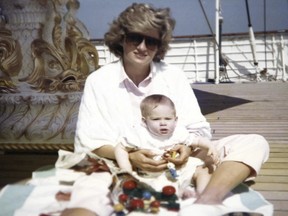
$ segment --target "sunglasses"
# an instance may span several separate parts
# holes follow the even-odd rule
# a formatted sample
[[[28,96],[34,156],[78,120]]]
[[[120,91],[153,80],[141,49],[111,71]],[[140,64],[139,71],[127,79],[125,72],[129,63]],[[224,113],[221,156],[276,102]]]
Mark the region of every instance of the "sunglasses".
[[[132,45],[137,46],[143,42],[143,40],[145,41],[145,45],[147,48],[148,49],[153,51],[157,49],[160,46],[161,42],[160,40],[152,37],[147,36],[137,33],[127,33],[125,36],[125,42]]]

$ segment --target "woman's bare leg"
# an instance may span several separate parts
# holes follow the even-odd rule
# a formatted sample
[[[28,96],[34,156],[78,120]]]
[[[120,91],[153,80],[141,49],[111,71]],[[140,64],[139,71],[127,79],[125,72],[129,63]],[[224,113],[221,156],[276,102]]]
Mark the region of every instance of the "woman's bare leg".
[[[216,169],[212,175],[210,180],[207,186],[203,192],[195,202],[199,204],[221,204],[226,195],[233,189],[238,185],[244,181],[250,175],[252,171],[250,167],[240,162],[232,161],[225,161]]]

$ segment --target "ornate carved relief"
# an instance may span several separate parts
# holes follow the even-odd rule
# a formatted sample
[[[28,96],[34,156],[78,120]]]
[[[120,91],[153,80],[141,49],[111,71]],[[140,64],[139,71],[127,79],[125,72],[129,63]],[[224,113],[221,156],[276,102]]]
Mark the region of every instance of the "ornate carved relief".
[[[53,5],[51,13],[49,12],[51,19],[44,23],[44,33],[48,28],[52,30],[51,34],[52,40],[37,39],[32,42],[31,47],[31,51],[34,62],[34,68],[32,73],[20,81],[26,81],[36,89],[42,92],[54,92],[59,91],[64,92],[79,91],[83,89],[85,80],[90,71],[94,71],[98,66],[98,54],[94,45],[90,43],[87,39],[83,37],[81,30],[77,25],[77,21],[75,18],[75,10],[79,8],[79,2],[74,0],[69,0],[66,5],[68,10],[64,16],[61,15],[61,2],[54,0],[56,1],[51,1]]]
[[[11,78],[13,76],[17,76],[19,73],[21,69],[22,65],[22,55],[20,46],[19,42],[12,37],[12,32],[9,30],[5,28],[6,22],[6,18],[2,13],[0,9],[0,93],[12,93],[17,92],[16,86],[13,82]]]
[[[0,114],[1,112],[0,123],[1,127],[0,134],[0,141],[3,143],[16,143],[14,142],[29,143],[33,142],[42,143],[64,143],[68,142],[69,143],[73,142],[74,133],[77,120],[77,115],[81,97],[81,93],[56,94],[28,95],[21,94],[9,95],[2,95],[0,98]]]
[[[98,68],[98,54],[96,48],[88,39],[88,32],[84,24],[76,18],[76,13],[80,6],[78,0],[16,0],[10,1],[0,0],[1,15],[0,26],[0,143],[37,143],[69,143],[73,142],[79,106],[83,88],[87,76]]]

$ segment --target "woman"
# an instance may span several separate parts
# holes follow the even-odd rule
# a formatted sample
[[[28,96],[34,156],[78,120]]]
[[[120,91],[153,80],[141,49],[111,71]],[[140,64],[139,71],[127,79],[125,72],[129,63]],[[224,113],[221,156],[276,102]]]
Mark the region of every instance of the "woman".
[[[118,18],[111,24],[110,29],[105,35],[105,42],[112,53],[119,57],[119,61],[104,66],[90,75],[87,79],[80,108],[75,139],[75,151],[97,154],[97,156],[115,160],[114,149],[118,139],[127,130],[131,130],[141,122],[141,115],[139,105],[143,98],[152,94],[163,94],[169,97],[174,101],[178,115],[178,124],[185,125],[192,136],[203,136],[211,139],[210,127],[200,110],[197,100],[183,72],[177,68],[160,61],[164,58],[169,47],[168,45],[171,40],[175,22],[170,16],[169,9],[156,9],[149,5],[143,4],[133,4],[120,14]],[[210,181],[204,191],[196,201],[197,204],[221,204],[226,195],[238,184],[251,177],[255,177],[263,163],[267,160],[269,152],[268,144],[262,136],[256,135],[234,135],[217,141],[213,141],[220,157],[221,163],[212,176]],[[107,198],[109,191],[105,189],[111,177],[106,175],[101,183],[95,183],[95,192],[94,199],[100,199],[103,206],[93,207],[81,204],[82,200],[73,200],[73,193],[70,208],[62,215],[77,215],[77,211],[99,215],[109,215],[113,209],[107,207],[107,211],[103,212],[104,207],[110,204]],[[166,169],[166,161],[162,160],[158,161],[153,160],[153,153],[147,150],[140,150],[129,154],[130,160],[134,167],[149,171],[161,171]],[[186,162],[189,156],[197,154],[185,145],[178,145],[179,158],[174,159],[173,163],[180,165]],[[99,193],[99,184],[103,184]]]

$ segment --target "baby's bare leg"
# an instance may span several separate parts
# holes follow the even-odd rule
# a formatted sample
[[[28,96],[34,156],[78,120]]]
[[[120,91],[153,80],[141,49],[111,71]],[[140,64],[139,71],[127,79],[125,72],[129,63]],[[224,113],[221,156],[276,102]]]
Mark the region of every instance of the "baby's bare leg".
[[[211,178],[212,173],[210,168],[209,170],[208,167],[200,166],[198,166],[193,176],[193,180],[196,187],[196,190],[197,194],[201,194],[204,190],[208,184]]]
[[[192,197],[197,198],[204,190],[210,180],[211,174],[212,174],[211,169],[206,168],[208,167],[198,166],[196,169],[194,174],[191,180],[195,186],[196,187],[187,186],[188,187],[181,189],[183,190],[181,196],[182,199],[187,199]],[[213,171],[213,168],[212,169]],[[196,188],[196,191],[195,189]]]

